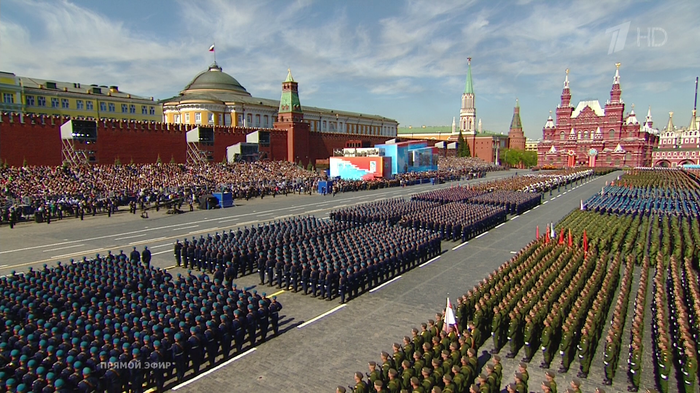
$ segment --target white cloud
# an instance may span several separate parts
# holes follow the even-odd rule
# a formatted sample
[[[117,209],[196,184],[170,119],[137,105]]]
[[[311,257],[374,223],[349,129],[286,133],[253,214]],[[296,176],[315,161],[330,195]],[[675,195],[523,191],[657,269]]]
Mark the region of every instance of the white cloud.
[[[700,28],[695,17],[700,7],[691,2],[681,4],[616,2],[610,7],[587,1],[556,3],[528,2],[500,4],[453,1],[414,0],[400,3],[385,3],[358,17],[358,4],[306,1],[281,2],[275,1],[234,2],[221,0],[195,2],[182,0],[168,5],[169,24],[147,27],[100,11],[100,3],[84,3],[8,0],[15,18],[9,18],[6,4],[0,17],[0,68],[22,75],[98,84],[118,84],[123,91],[162,98],[176,93],[212,60],[206,48],[215,41],[218,63],[253,94],[276,99],[288,67],[300,83],[303,104],[344,108],[344,102],[356,104],[356,109],[391,116],[410,124],[448,124],[459,108],[468,57],[472,57],[478,109],[481,114],[508,113],[507,118],[484,118],[485,125],[508,123],[514,97],[538,99],[529,112],[523,112],[523,122],[540,125],[558,100],[566,68],[570,68],[574,99],[592,96],[606,100],[616,62],[622,62],[623,89],[641,94],[663,92],[671,102],[679,84],[696,71],[700,52],[693,50]],[[607,55],[610,38],[605,29],[627,21],[631,27],[624,51]],[[637,29],[660,27],[668,36],[662,47],[636,46]],[[322,103],[314,102],[342,90],[344,98],[338,102]],[[440,101],[432,112],[421,111],[426,96]],[[401,105],[384,99],[402,97]],[[123,7],[134,7],[138,3],[126,1]]]

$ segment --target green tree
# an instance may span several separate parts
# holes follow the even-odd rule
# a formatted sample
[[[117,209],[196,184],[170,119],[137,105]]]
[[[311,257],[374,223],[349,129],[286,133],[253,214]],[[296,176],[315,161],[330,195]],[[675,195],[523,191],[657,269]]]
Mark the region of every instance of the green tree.
[[[120,166],[121,164],[120,158],[117,156],[114,161],[114,165],[116,166]]]
[[[162,164],[162,160],[160,156],[160,154],[158,154],[156,162],[158,164]]]
[[[170,162],[171,164],[175,164],[176,162],[174,158],[174,155],[171,154],[171,158]]]
[[[460,157],[471,157],[469,145],[466,142],[461,130],[460,130],[457,143],[457,156]]]
[[[537,156],[537,152],[531,151],[525,151],[523,154],[523,163],[525,167],[532,167],[537,166],[538,162]]]
[[[307,170],[312,171],[313,171],[314,168],[311,162],[310,160],[307,166]]]

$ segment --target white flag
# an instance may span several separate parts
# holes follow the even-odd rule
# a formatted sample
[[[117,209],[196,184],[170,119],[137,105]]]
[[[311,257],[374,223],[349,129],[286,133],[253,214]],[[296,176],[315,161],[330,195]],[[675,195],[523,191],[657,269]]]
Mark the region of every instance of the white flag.
[[[449,297],[447,299],[447,306],[444,315],[444,321],[443,330],[448,331],[448,326],[452,326],[457,334],[459,334],[457,326],[457,322],[452,307]]]

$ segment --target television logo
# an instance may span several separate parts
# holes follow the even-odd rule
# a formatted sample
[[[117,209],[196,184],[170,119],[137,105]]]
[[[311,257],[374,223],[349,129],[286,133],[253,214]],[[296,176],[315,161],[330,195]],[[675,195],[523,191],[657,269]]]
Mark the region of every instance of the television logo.
[[[638,27],[636,41],[637,47],[661,47],[667,42],[668,36],[666,30],[660,27],[647,27],[646,30]],[[611,40],[608,50],[608,54],[616,53],[624,50],[631,24],[629,21],[612,27],[606,30],[606,35],[611,34]]]

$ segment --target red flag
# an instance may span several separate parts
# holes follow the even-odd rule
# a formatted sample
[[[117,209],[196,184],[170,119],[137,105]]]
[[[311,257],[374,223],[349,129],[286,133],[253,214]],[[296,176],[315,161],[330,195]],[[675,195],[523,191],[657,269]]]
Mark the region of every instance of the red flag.
[[[564,244],[565,238],[565,232],[563,228],[562,228],[560,233],[559,240],[558,244]]]
[[[215,45],[213,44],[209,47],[209,51],[212,52],[216,51],[215,50]]]
[[[570,228],[568,231],[568,247],[572,247],[573,246],[573,242],[571,230]]]
[[[539,225],[538,227],[537,225],[536,230],[536,238],[539,239],[540,237]]]
[[[545,243],[548,243],[550,239],[550,234],[549,225],[547,228],[545,239]]]
[[[583,237],[583,244],[584,252],[587,253],[588,249],[588,242],[587,235],[585,230],[584,228]]]

